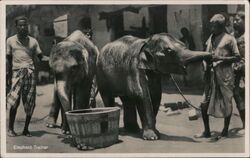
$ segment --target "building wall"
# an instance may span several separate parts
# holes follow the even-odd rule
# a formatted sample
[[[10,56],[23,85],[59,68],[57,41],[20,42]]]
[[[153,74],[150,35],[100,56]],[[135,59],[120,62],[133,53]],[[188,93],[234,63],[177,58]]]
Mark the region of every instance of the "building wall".
[[[44,51],[48,54],[51,47],[52,47],[53,37],[44,37],[43,30],[51,24],[55,18],[67,14],[68,16],[68,34],[77,29],[79,29],[79,23],[82,18],[87,17],[91,17],[91,25],[93,32],[93,36],[92,40],[97,46],[100,49],[107,43],[111,41],[112,37],[112,29],[108,29],[107,26],[106,20],[99,20],[99,12],[110,12],[118,10],[123,8],[127,6],[115,5],[97,5],[95,6],[70,6],[72,7],[64,6],[60,7],[56,6],[51,6],[41,7],[31,12],[30,17],[32,34],[40,40],[41,46]],[[187,27],[190,31],[194,39],[195,44],[197,50],[203,50],[202,39],[202,5],[167,5],[167,24],[168,32],[175,36],[177,38],[181,37],[180,29],[183,27]],[[142,23],[141,22],[143,17],[145,17],[146,23],[146,27],[150,27],[149,14],[147,6],[141,8],[138,14],[130,12],[124,12],[124,30],[131,30],[131,26],[137,27],[141,27]],[[189,84],[195,86],[198,84],[202,85],[202,81],[203,73],[201,63],[196,63],[188,66],[187,71],[188,75],[186,77]],[[8,19],[7,24],[7,37],[15,33],[15,26],[12,19]],[[237,8],[237,5],[229,5],[228,8],[228,12],[232,14],[236,12]],[[175,75],[181,82],[183,78],[182,75]]]
[[[168,5],[167,13],[168,25],[168,32],[175,36],[178,39],[182,37],[181,33],[180,31],[182,27],[186,27],[190,32],[193,37],[195,45],[196,45],[196,50],[203,50],[202,41],[202,13],[201,9],[202,9],[201,5]],[[197,63],[195,63],[188,65],[186,78],[189,86],[194,86],[198,84],[201,85],[203,81],[202,80],[203,73],[202,68],[201,62]],[[181,84],[183,84],[183,75],[175,75],[176,79],[180,81]]]
[[[129,12],[124,12],[124,29],[127,31],[132,31],[134,30],[130,28],[132,27],[136,27],[138,28],[142,27],[142,21],[144,17],[146,22],[146,27],[149,27],[149,14],[148,7],[142,7],[139,11],[138,15],[137,13]]]
[[[179,38],[181,37],[181,33],[180,30],[182,27],[186,27],[190,32],[192,35],[193,36],[196,47],[197,50],[201,50],[203,49],[201,40],[202,32],[202,26],[201,5],[168,5],[167,13],[168,25],[168,32],[172,34],[176,37]]]
[[[106,44],[111,41],[112,31],[112,30],[107,28],[106,20],[99,20],[99,13],[102,12],[108,12],[115,11],[124,7],[125,6],[117,6],[111,5],[113,6],[107,6],[103,5],[101,6],[97,6],[93,7],[92,11],[91,12],[91,18],[93,33],[93,37],[92,39],[93,41],[97,46],[100,49]]]

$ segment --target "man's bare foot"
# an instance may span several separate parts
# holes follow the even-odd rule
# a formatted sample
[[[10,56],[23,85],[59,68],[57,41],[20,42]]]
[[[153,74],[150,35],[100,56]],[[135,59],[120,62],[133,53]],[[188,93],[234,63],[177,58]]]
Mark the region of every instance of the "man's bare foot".
[[[14,130],[8,130],[7,136],[8,135],[9,137],[13,137],[17,136],[17,135]]]
[[[204,132],[194,135],[194,138],[210,138],[211,137],[211,133],[209,132]]]
[[[32,136],[28,130],[27,131],[23,131],[22,135],[26,136],[27,137],[32,137]]]
[[[222,140],[228,137],[226,136],[228,135],[220,135],[222,134],[218,135],[210,139],[210,142],[216,142],[220,140]]]
[[[143,132],[143,139],[146,140],[158,140],[159,138],[159,137],[155,131],[156,130],[148,129],[144,129]]]
[[[245,129],[243,128],[244,129],[241,129],[236,133],[241,136],[245,135]]]

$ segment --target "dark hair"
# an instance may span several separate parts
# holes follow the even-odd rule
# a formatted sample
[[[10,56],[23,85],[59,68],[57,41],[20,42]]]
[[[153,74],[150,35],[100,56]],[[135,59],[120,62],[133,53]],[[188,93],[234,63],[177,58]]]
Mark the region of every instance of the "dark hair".
[[[185,34],[183,33],[189,33],[189,31],[186,27],[182,27],[181,29],[181,33]]]
[[[28,22],[28,18],[25,16],[19,16],[15,18],[15,24],[17,27],[18,21],[22,20],[26,20],[24,21]]]
[[[239,11],[235,14],[238,16],[242,19],[245,20],[245,12],[243,11]]]

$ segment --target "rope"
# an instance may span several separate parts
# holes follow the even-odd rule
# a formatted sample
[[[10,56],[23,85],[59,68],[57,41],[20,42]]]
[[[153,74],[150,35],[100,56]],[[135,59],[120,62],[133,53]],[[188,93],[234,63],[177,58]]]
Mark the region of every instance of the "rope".
[[[201,109],[196,107],[189,102],[184,95],[179,87],[177,83],[171,73],[170,75],[172,80],[178,91],[183,98],[188,104],[190,106],[197,110],[201,110]]]

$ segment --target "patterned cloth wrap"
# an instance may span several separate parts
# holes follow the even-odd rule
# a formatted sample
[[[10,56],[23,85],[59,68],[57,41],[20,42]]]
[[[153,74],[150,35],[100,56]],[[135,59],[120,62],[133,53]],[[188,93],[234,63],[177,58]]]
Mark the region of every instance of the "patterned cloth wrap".
[[[22,69],[14,70],[13,69],[12,81],[12,85],[10,91],[7,96],[7,106],[8,108],[12,107],[17,108],[19,105],[21,96],[22,94],[22,99],[25,113],[27,114],[25,115],[31,116],[33,113],[35,107],[36,89],[36,83],[35,74],[33,70],[34,69],[26,68],[20,68]]]

